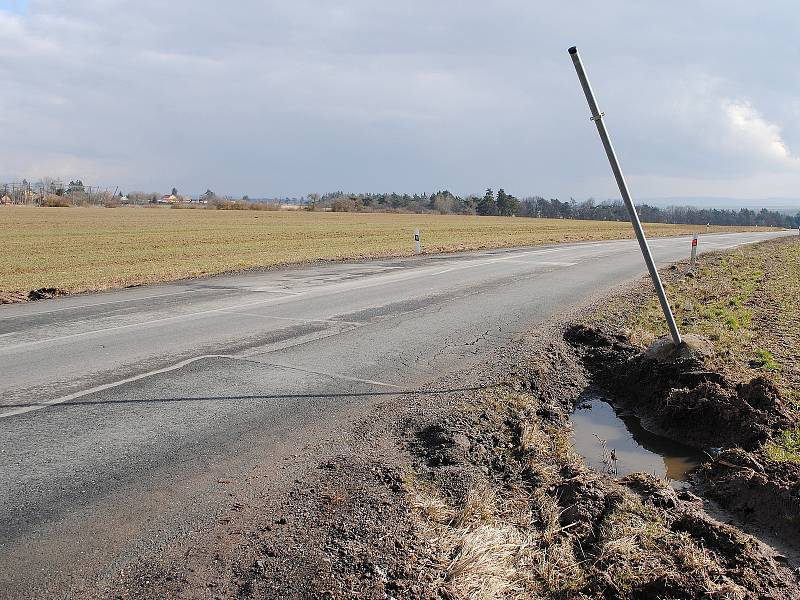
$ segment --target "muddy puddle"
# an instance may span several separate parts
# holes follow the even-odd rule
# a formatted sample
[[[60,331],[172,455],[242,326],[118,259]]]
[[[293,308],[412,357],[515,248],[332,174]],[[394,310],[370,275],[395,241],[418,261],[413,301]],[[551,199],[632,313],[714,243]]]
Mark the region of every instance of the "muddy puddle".
[[[571,418],[573,426],[573,446],[591,468],[620,477],[633,472],[645,472],[667,480],[677,489],[687,486],[688,473],[702,462],[704,456],[700,451],[654,434],[644,429],[637,418],[633,416],[618,415],[602,395],[595,391],[584,394]]]

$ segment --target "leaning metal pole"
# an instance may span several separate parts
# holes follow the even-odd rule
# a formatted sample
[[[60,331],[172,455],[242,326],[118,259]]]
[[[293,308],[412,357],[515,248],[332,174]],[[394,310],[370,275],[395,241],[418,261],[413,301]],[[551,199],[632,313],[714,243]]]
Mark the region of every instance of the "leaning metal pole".
[[[641,224],[636,210],[631,198],[629,191],[603,120],[604,114],[599,109],[576,47],[570,47],[569,52],[588,103],[591,114],[591,118],[595,123],[621,194],[627,208],[642,253],[651,277],[675,345],[680,347],[682,339],[673,315]]]

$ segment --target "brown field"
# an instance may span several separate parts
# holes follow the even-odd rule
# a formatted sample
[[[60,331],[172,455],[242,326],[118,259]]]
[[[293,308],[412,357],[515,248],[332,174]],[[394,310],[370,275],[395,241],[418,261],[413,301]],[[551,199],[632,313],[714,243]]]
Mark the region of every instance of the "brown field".
[[[315,261],[411,255],[414,251],[413,228],[420,227],[424,253],[431,253],[632,237],[629,223],[517,218],[371,213],[332,213],[297,211],[252,211],[174,210],[166,208],[50,208],[0,207],[0,292],[22,292],[50,286],[70,293],[166,281],[239,270]],[[698,230],[697,226],[651,224],[644,226],[651,237],[685,234]],[[752,230],[757,228],[712,227],[712,231]]]

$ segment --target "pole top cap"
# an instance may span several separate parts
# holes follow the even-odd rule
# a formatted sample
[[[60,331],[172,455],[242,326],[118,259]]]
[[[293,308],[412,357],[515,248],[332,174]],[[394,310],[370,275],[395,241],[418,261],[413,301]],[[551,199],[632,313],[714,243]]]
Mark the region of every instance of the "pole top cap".
[[[575,54],[577,53],[577,49],[576,46],[573,46],[568,49],[569,54]]]

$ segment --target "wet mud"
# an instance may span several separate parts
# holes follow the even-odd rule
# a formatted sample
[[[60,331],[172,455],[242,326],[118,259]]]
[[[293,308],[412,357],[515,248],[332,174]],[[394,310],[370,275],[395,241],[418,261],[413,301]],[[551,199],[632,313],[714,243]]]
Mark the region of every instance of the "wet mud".
[[[763,454],[764,444],[774,435],[794,422],[789,406],[774,384],[761,376],[744,383],[733,383],[721,374],[707,369],[702,351],[689,351],[665,358],[639,349],[622,335],[581,324],[566,329],[565,339],[575,347],[593,380],[615,399],[621,409],[636,416],[646,430],[701,450],[709,458],[689,475],[696,491],[731,513],[752,531],[765,530],[795,550],[800,549],[800,464],[770,462]]]
[[[768,379],[756,378],[746,384],[734,384],[719,373],[707,369],[702,352],[689,351],[665,358],[655,357],[631,344],[624,335],[610,333],[599,328],[580,324],[567,329],[565,339],[576,347],[596,383],[613,394],[622,406],[636,415],[647,430],[704,450],[737,446],[749,450],[757,448],[775,434],[792,423],[790,412],[775,386]]]

